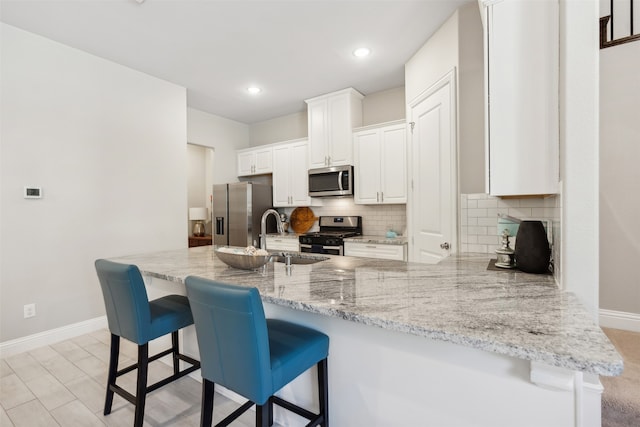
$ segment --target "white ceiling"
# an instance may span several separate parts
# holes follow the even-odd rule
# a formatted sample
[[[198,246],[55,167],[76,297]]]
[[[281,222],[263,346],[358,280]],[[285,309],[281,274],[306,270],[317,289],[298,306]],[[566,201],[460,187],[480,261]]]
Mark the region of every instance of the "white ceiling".
[[[451,0],[389,1],[293,0],[281,1],[147,0],[140,4],[135,0],[0,0],[0,19],[4,22],[188,88],[188,106],[248,124],[304,110],[304,99],[352,86],[364,95],[404,85],[404,64],[460,5],[474,0]],[[354,58],[351,51],[360,46],[368,46],[373,53],[365,59]],[[264,90],[256,96],[245,92],[249,85],[258,85]]]

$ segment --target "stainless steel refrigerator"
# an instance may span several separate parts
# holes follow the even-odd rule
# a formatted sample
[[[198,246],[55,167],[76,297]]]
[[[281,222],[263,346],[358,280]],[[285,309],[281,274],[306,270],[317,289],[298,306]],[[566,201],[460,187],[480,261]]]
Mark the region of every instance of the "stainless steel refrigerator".
[[[227,245],[245,247],[251,245],[258,247],[262,214],[268,209],[272,207],[272,189],[270,185],[248,182],[213,185],[213,217],[214,221],[213,234],[213,244],[222,246]],[[276,227],[274,218],[270,216],[267,222],[267,232],[276,232]]]

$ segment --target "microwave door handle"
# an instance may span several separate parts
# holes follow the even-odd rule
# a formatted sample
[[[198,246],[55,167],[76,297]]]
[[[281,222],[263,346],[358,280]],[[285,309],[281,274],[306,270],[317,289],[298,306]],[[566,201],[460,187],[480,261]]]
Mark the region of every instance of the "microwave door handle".
[[[338,182],[340,191],[344,191],[344,189],[342,183],[343,171],[340,171],[338,174]]]

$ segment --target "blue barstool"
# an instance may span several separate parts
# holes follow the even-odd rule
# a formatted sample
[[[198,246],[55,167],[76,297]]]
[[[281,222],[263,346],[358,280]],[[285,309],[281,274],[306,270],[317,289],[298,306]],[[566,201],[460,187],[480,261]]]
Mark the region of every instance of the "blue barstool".
[[[256,425],[261,427],[273,425],[273,403],[312,421],[306,425],[328,427],[328,394],[327,363],[329,336],[315,330],[282,320],[266,319],[258,289],[225,284],[189,275],[185,281],[188,296],[193,313],[202,366],[203,388],[202,399],[201,426],[212,426],[213,417],[214,383],[220,384],[250,400],[216,425],[226,426],[255,404],[256,408]],[[274,395],[279,390],[314,365],[318,365],[319,413],[316,414]]]
[[[114,392],[135,405],[134,427],[142,426],[143,422],[146,394],[159,388],[198,369],[200,365],[199,361],[179,353],[178,330],[194,323],[188,300],[185,296],[170,295],[149,302],[141,273],[135,265],[122,264],[104,260],[96,260],[95,266],[103,294],[111,337],[111,346],[107,388],[104,411],[105,416],[111,412]],[[169,354],[173,355],[173,375],[166,378],[152,385],[147,386],[148,363]],[[120,336],[138,345],[138,362],[118,371]],[[148,352],[148,342],[170,332],[172,336],[172,347],[151,357]],[[137,383],[135,396],[116,384],[116,378],[133,370],[137,368]],[[179,367],[179,360],[187,362],[192,366],[180,371]]]

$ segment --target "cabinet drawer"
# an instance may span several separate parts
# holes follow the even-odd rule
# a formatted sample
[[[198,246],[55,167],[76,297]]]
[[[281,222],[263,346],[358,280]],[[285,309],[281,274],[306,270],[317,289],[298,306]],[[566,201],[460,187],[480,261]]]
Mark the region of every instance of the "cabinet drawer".
[[[268,250],[273,250],[292,251],[299,252],[299,243],[297,239],[272,237],[267,236],[266,241],[266,245]]]
[[[368,257],[373,258],[386,259],[404,261],[406,260],[406,245],[371,244],[367,243],[345,242],[344,247],[344,255],[349,256]]]

